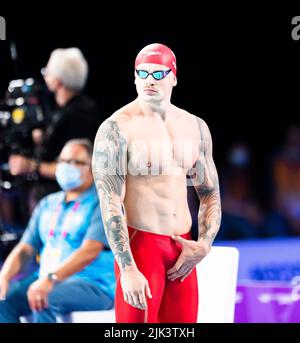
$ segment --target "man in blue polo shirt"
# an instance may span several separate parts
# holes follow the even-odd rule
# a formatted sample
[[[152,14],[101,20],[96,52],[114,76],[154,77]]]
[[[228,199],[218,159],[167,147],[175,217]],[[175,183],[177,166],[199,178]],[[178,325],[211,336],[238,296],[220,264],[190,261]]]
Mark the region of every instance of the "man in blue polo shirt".
[[[27,227],[20,241],[7,258],[0,273],[0,322],[19,322],[19,317],[33,313],[34,322],[55,322],[58,315],[63,315],[73,311],[96,310],[106,310],[112,308],[115,290],[115,281],[113,267],[114,258],[107,241],[103,227],[99,206],[97,193],[94,187],[91,166],[92,146],[90,142],[84,139],[78,139],[67,142],[60,154],[56,171],[56,178],[63,191],[52,194],[42,199],[34,211]],[[41,263],[37,272],[19,281],[12,281],[37,254]]]

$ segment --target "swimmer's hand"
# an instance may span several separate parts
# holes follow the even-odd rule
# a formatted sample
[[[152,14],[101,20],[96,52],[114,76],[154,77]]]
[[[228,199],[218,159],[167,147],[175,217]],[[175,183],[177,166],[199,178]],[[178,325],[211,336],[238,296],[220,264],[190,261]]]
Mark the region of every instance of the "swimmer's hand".
[[[121,272],[121,276],[120,280],[123,292],[124,301],[130,305],[141,310],[146,310],[147,306],[146,296],[152,299],[152,297],[148,281],[142,273],[134,266],[127,266],[126,269]]]
[[[167,275],[168,279],[172,281],[178,278],[182,281],[190,274],[198,263],[208,254],[210,250],[210,246],[208,242],[204,241],[200,241],[188,240],[183,238],[180,236],[171,235],[172,239],[176,241],[182,245],[182,251],[177,260],[174,266],[167,271]]]

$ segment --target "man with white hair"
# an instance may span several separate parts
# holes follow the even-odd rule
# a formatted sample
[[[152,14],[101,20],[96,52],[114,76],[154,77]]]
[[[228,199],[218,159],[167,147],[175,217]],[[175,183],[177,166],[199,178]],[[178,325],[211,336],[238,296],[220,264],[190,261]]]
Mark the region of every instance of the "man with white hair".
[[[54,92],[58,105],[63,106],[72,98],[76,95],[76,93],[81,91],[85,85],[88,74],[88,64],[81,51],[77,48],[70,48],[68,49],[57,49],[52,52],[47,66],[41,70],[42,73],[45,78],[46,83],[50,91]]]
[[[98,127],[100,123],[100,114],[94,101],[81,93],[86,83],[88,74],[88,64],[81,51],[77,48],[68,48],[64,49],[57,49],[52,52],[46,67],[41,70],[48,88],[54,94],[58,109],[53,113],[51,123],[46,127],[45,131],[38,129],[33,130],[33,140],[42,142],[32,159],[21,155],[11,155],[9,161],[10,171],[12,175],[16,175],[33,174],[39,183],[35,187],[35,192],[34,199],[39,200],[45,195],[51,192],[58,190],[58,186],[55,181],[56,159],[65,143],[72,138],[86,138],[93,141]],[[31,207],[35,206],[35,201]]]

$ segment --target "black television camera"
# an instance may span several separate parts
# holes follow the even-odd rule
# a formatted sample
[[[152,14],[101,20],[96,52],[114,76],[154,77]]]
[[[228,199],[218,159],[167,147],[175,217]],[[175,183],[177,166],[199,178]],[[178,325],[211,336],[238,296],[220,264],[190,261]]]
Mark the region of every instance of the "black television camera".
[[[52,107],[51,97],[46,86],[38,82],[32,78],[24,79],[10,80],[5,100],[0,101],[0,187],[8,188],[13,186],[21,180],[17,178],[13,178],[9,175],[8,160],[10,154],[19,154],[30,157],[34,155],[34,144],[32,138],[32,133],[33,129],[46,127],[50,118],[49,113]]]
[[[30,179],[30,175],[18,176],[14,176],[10,174],[8,161],[10,154],[20,154],[29,157],[33,157],[35,152],[35,146],[32,137],[32,131],[36,128],[45,128],[50,120],[50,112],[53,106],[53,101],[46,85],[38,82],[32,78],[24,79],[10,80],[5,99],[0,102],[0,195],[4,196],[6,200],[6,207],[2,200],[0,204],[0,260],[4,259],[18,241],[22,233],[23,227],[28,219],[27,199],[26,190],[32,180]],[[13,221],[5,222],[2,217],[3,213],[8,210],[13,211],[14,215]],[[7,202],[11,203],[9,209],[6,208]]]

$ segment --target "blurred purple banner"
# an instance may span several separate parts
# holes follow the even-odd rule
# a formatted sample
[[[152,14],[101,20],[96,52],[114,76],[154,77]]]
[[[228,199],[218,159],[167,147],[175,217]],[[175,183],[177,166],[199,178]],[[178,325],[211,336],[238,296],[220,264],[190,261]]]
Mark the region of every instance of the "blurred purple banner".
[[[237,289],[235,313],[235,323],[300,323],[300,297],[297,290],[298,285],[294,287],[287,285],[283,285],[279,283],[268,284],[264,282],[260,282],[256,283],[251,283],[242,285],[238,285]]]
[[[300,323],[300,238],[285,238],[283,239],[271,239],[236,241],[220,241],[215,244],[217,246],[232,246],[237,248],[240,252],[237,293],[236,296],[235,322],[240,323]]]

